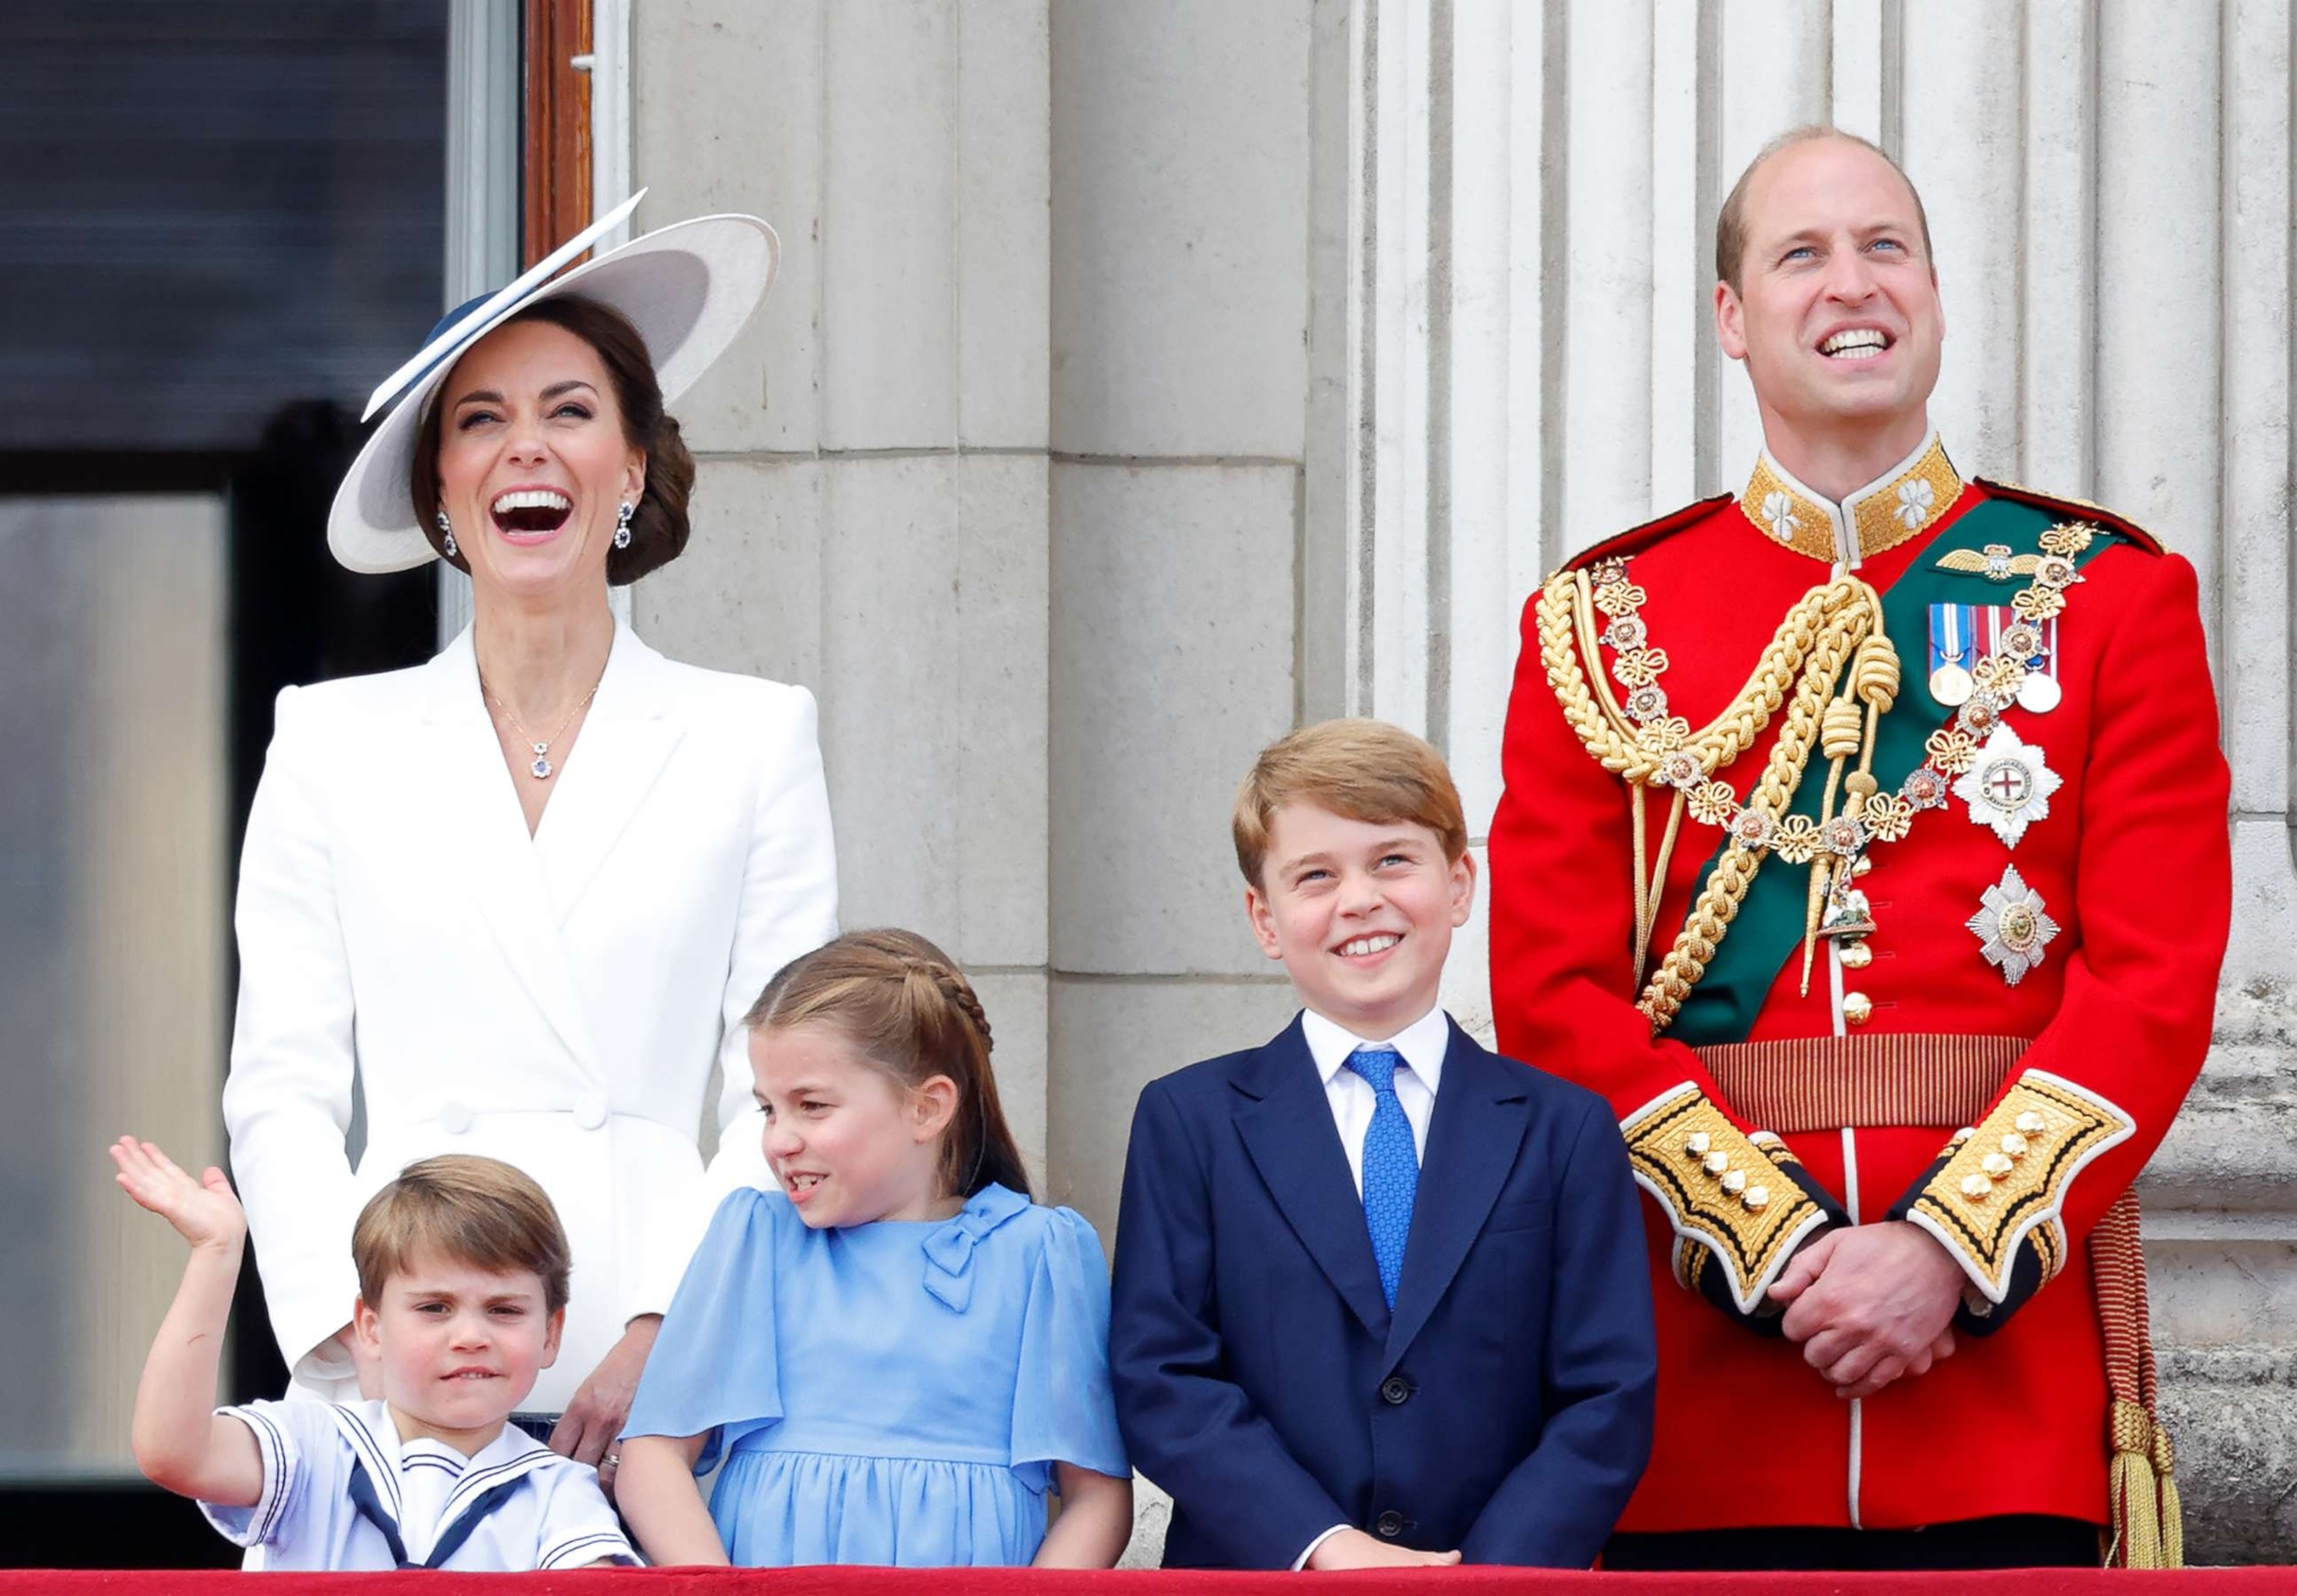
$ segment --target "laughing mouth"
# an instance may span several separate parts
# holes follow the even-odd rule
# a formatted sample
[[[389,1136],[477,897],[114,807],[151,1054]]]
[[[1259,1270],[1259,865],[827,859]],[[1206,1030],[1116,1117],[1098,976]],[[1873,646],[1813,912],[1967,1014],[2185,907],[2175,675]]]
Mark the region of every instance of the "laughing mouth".
[[[814,1189],[827,1178],[824,1175],[809,1172],[786,1173],[784,1177],[784,1183],[788,1191],[794,1196]]]
[[[1868,327],[1848,329],[1831,335],[1818,345],[1818,352],[1829,358],[1848,360],[1858,360],[1876,358],[1887,351],[1894,341],[1880,329]]]
[[[1398,944],[1403,938],[1397,934],[1379,934],[1353,939],[1342,944],[1337,951],[1345,958],[1363,957],[1382,952]]]
[[[497,497],[489,510],[498,530],[508,535],[533,535],[554,532],[563,526],[571,514],[572,501],[567,496],[549,489],[525,489],[508,491]]]

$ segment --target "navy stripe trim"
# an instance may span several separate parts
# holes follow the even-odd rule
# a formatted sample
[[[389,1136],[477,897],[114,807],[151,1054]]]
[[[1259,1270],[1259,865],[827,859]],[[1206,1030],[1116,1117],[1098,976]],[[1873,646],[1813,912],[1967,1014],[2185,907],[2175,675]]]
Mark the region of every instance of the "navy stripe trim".
[[[624,1535],[612,1532],[597,1532],[572,1538],[544,1552],[538,1561],[538,1567],[547,1570],[557,1568],[571,1559],[570,1554],[594,1549],[613,1548],[614,1554],[629,1557],[635,1562],[638,1556]],[[585,1560],[597,1560],[595,1557]]]
[[[442,1518],[450,1518],[457,1510],[458,1501],[466,1500],[483,1493],[496,1485],[521,1478],[556,1455],[539,1446],[506,1461],[470,1471],[452,1488],[442,1509]]]
[[[264,1457],[266,1497],[258,1503],[264,1508],[254,1527],[254,1544],[268,1544],[284,1509],[291,1482],[288,1449],[283,1431],[268,1417],[246,1407],[234,1407],[223,1411],[248,1424]]]
[[[394,1468],[381,1449],[380,1443],[369,1429],[361,1413],[342,1404],[331,1404],[339,1426],[365,1461],[370,1476],[370,1485],[380,1493],[388,1494],[390,1513],[394,1521],[403,1517],[403,1503]]]

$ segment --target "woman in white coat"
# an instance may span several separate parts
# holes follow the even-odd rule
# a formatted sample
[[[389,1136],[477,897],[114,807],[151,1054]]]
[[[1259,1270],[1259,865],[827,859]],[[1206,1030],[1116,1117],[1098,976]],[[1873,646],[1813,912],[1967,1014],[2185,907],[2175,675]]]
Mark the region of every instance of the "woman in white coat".
[[[774,235],[754,218],[715,217],[659,230],[553,281],[550,273],[628,214],[627,205],[502,292],[454,314],[375,403],[404,394],[350,470],[330,519],[330,547],[353,570],[396,571],[440,555],[472,575],[474,621],[427,666],[284,691],[243,851],[236,919],[243,973],[224,1110],[276,1333],[300,1388],[331,1398],[357,1394],[346,1330],[357,1287],[348,1244],[365,1197],[410,1160],[448,1150],[499,1156],[536,1176],[557,1205],[573,1246],[572,1295],[559,1356],[530,1400],[561,1418],[552,1444],[604,1469],[657,1324],[718,1189],[763,1172],[739,1017],[778,967],[836,934],[834,849],[811,697],[803,689],[672,663],[613,620],[606,595],[681,551],[695,465],[663,407],[732,341],[771,281]],[[708,1081],[722,1061],[720,1168],[706,1172],[697,1149]],[[356,1170],[346,1155],[356,1083],[364,1098],[366,1146]]]

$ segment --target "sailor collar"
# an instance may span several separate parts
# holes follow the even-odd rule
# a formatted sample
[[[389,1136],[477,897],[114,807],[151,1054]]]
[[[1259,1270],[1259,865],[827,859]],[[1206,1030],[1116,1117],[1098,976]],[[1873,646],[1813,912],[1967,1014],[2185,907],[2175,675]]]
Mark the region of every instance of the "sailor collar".
[[[355,1457],[351,1493],[356,1506],[381,1531],[400,1567],[440,1565],[516,1484],[536,1469],[553,1463],[557,1454],[507,1422],[499,1436],[466,1460],[446,1444],[423,1437],[401,1444],[385,1403],[370,1401],[356,1404],[333,1404],[333,1415]],[[428,1466],[458,1476],[442,1501],[426,1558],[412,1564],[406,1539],[406,1505],[400,1470]]]
[[[1854,570],[1865,559],[1915,537],[1935,523],[1959,498],[1964,484],[1933,431],[1915,451],[1898,465],[1836,505],[1797,480],[1763,448],[1738,502],[1741,514],[1766,537],[1809,558]]]

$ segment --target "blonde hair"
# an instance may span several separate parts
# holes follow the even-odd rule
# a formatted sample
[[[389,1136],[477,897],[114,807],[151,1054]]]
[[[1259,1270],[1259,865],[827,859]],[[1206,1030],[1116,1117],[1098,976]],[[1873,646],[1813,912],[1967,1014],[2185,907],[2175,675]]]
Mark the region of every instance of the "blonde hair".
[[[1439,837],[1448,861],[1457,861],[1468,845],[1462,802],[1442,756],[1426,741],[1400,728],[1370,718],[1329,720],[1299,729],[1264,749],[1239,788],[1231,826],[1238,864],[1248,884],[1259,888],[1274,813],[1288,803],[1307,802],[1349,819],[1374,824],[1405,822],[1423,826]]]
[[[959,1088],[959,1104],[941,1146],[941,1173],[945,1192],[968,1197],[993,1182],[1027,1197],[1031,1190],[1019,1150],[1001,1109],[991,1062],[992,1039],[989,1020],[970,982],[944,951],[916,933],[889,928],[849,933],[790,963],[772,978],[745,1017],[745,1024],[764,1032],[812,1024],[833,1024],[877,1068],[911,1090],[937,1075],[948,1076]]]
[[[1926,210],[1918,191],[1898,162],[1873,141],[1840,128],[1822,124],[1807,124],[1790,129],[1772,139],[1761,148],[1738,178],[1718,212],[1716,229],[1715,266],[1717,279],[1729,284],[1734,294],[1741,292],[1743,256],[1747,242],[1745,210],[1747,193],[1755,173],[1775,155],[1795,146],[1822,139],[1832,139],[1857,145],[1881,158],[1906,185],[1915,206],[1925,263],[1934,267],[1935,259]]]
[[[465,1155],[432,1156],[408,1165],[365,1205],[353,1229],[352,1249],[362,1301],[378,1311],[388,1279],[406,1271],[416,1253],[429,1253],[469,1267],[498,1274],[529,1271],[541,1279],[547,1312],[557,1312],[567,1303],[572,1252],[551,1199],[529,1175],[498,1159]]]

